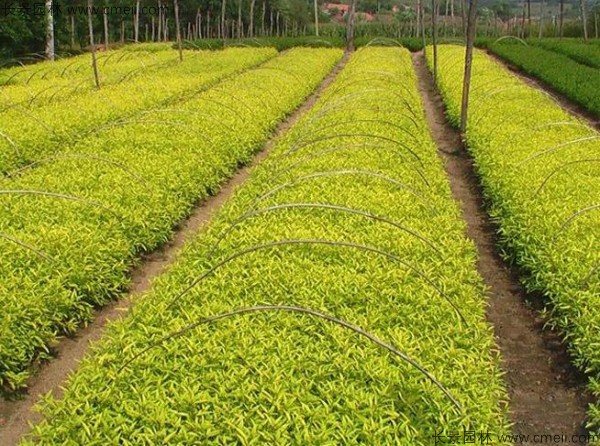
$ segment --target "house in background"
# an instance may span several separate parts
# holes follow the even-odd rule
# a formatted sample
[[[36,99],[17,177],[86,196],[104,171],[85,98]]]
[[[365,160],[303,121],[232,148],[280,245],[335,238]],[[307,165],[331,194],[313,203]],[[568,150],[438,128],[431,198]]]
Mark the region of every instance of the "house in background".
[[[346,15],[347,15],[350,9],[350,5],[342,3],[324,3],[321,9],[331,17],[332,21],[339,22],[345,22]],[[375,16],[370,13],[356,11],[356,19],[359,21],[365,21],[370,22],[375,20]]]

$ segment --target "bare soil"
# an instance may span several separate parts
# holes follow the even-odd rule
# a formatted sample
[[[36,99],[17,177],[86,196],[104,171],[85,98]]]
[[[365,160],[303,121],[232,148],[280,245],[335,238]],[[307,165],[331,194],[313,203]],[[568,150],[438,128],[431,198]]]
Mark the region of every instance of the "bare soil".
[[[478,270],[490,290],[487,318],[493,326],[497,345],[501,353],[502,363],[510,400],[510,414],[514,433],[526,435],[557,434],[573,435],[585,433],[586,408],[591,399],[586,390],[586,378],[574,369],[560,336],[549,330],[543,328],[543,321],[534,307],[540,304],[540,297],[528,295],[520,284],[518,271],[508,266],[496,251],[498,227],[489,217],[486,211],[481,187],[475,173],[473,160],[467,151],[458,132],[448,123],[442,99],[434,85],[433,79],[427,68],[423,53],[412,53],[413,63],[419,79],[419,87],[431,132],[444,161],[454,198],[459,202],[467,225],[467,235],[476,245],[478,252]]]
[[[171,240],[159,249],[144,256],[139,266],[132,271],[129,291],[123,298],[97,311],[93,321],[71,338],[63,338],[53,348],[57,356],[50,361],[40,365],[34,376],[29,380],[27,392],[22,399],[11,401],[0,399],[0,446],[16,445],[30,430],[30,425],[41,421],[41,415],[33,410],[41,396],[49,392],[58,398],[62,393],[62,386],[70,374],[77,369],[78,364],[88,351],[90,345],[101,337],[108,324],[125,316],[136,298],[150,289],[152,281],[173,263],[184,244],[197,233],[200,229],[234,192],[235,188],[247,179],[252,168],[265,158],[279,137],[291,127],[305,112],[311,108],[327,86],[332,82],[351,56],[347,52],[343,58],[323,81],[317,89],[288,119],[280,124],[271,138],[254,158],[250,164],[238,170],[236,174],[222,186],[218,193],[203,202],[198,203],[188,218],[176,225]]]

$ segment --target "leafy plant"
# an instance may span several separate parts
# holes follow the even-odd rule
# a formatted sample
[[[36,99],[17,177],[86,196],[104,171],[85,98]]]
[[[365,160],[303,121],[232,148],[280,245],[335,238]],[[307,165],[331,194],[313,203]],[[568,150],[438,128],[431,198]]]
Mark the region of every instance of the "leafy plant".
[[[491,213],[500,225],[500,240],[505,251],[528,274],[522,279],[529,290],[540,292],[547,296],[549,324],[562,332],[578,367],[596,381],[600,376],[600,278],[599,261],[600,207],[598,195],[600,188],[600,134],[566,112],[544,93],[525,84],[483,53],[477,52],[474,62],[475,72],[472,83],[472,99],[467,138],[485,194],[491,205]],[[457,122],[461,96],[460,91],[461,47],[441,47],[440,89],[447,105],[450,119]],[[593,405],[590,409],[590,427],[600,429],[599,407]],[[569,65],[563,65],[559,67],[567,74]]]
[[[530,45],[526,46],[520,44],[498,43],[489,45],[489,50],[521,69],[525,72],[540,79],[570,99],[578,103],[600,118],[600,78],[598,69],[578,63],[568,56],[539,47]],[[597,45],[593,51],[600,53]]]
[[[465,236],[465,227],[426,123],[409,52],[399,48],[367,48],[357,51],[311,110],[281,137],[269,155],[194,240],[186,246],[174,265],[154,282],[152,291],[138,300],[131,315],[113,325],[70,380],[62,400],[47,399],[43,406],[45,421],[36,427],[31,441],[43,444],[72,443],[225,444],[377,444],[432,445],[434,433],[470,430],[503,433],[508,429],[505,411],[506,396],[491,328],[485,318],[485,288],[475,269],[476,249]],[[462,324],[454,307],[440,299],[440,290],[461,312],[466,322]],[[367,85],[357,82],[368,70],[373,79]],[[417,159],[399,145],[399,141],[415,152]],[[308,176],[324,172],[346,172],[336,175]],[[312,144],[296,144],[303,137]],[[427,200],[415,199],[415,190]],[[255,210],[252,218],[241,217]],[[390,221],[411,231],[402,231]]]
[[[31,365],[41,354],[44,358],[58,335],[72,332],[91,317],[93,308],[118,297],[128,287],[130,270],[142,253],[161,245],[169,238],[174,226],[188,214],[196,203],[208,197],[260,148],[278,123],[303,101],[343,55],[339,49],[297,49],[272,59],[262,65],[208,88],[203,88],[202,77],[192,71],[186,77],[194,78],[201,89],[177,102],[175,114],[172,102],[120,125],[111,126],[82,138],[58,155],[40,160],[35,167],[24,169],[0,180],[0,250],[2,254],[0,273],[0,293],[3,311],[0,315],[0,387],[8,393],[23,386]],[[216,64],[223,64],[222,70],[231,71],[243,61],[253,61],[271,55],[274,50],[236,49]],[[303,79],[302,83],[289,81],[291,75]],[[175,84],[183,79],[174,77],[171,81]]]

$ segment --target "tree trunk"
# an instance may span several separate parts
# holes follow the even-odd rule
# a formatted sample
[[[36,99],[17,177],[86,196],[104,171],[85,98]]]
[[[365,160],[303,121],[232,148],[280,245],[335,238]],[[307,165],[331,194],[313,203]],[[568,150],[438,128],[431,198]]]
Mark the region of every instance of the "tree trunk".
[[[261,36],[264,37],[265,35],[266,30],[265,27],[266,7],[266,0],[263,0],[262,8],[261,27]]]
[[[206,25],[206,29],[205,36],[206,38],[210,38],[211,37],[210,28],[210,8],[207,12]]]
[[[346,44],[346,48],[348,52],[354,51],[354,38],[355,16],[356,0],[352,0],[351,3],[348,18],[347,29]]]
[[[545,5],[544,0],[541,0],[540,5],[540,17],[539,34],[538,38],[540,39],[543,37],[544,17],[545,9]]]
[[[563,26],[564,22],[564,0],[560,0],[559,16],[559,37],[562,38],[564,30]]]
[[[242,30],[242,1],[244,0],[238,0],[238,8],[237,27],[237,39],[241,39],[243,33]]]
[[[580,6],[583,25],[584,41],[587,42],[588,40],[588,30],[586,2],[586,0],[580,0]]]
[[[157,28],[157,41],[160,41],[162,38],[162,21],[163,23],[162,15],[161,0],[158,0],[158,7]]]
[[[280,19],[279,21],[280,16],[279,11],[277,11],[276,18],[276,33],[279,38],[280,35]]]
[[[447,36],[447,30],[448,26],[447,22],[449,14],[449,3],[451,3],[447,0],[445,0],[445,12],[443,20],[443,34],[445,39]]]
[[[154,41],[155,41],[155,21],[154,16],[152,16],[151,23],[151,40]]]
[[[463,35],[466,41],[467,35],[467,27],[468,29],[467,22],[467,0],[462,0],[461,3],[462,26],[463,30]]]
[[[527,8],[528,26],[527,35],[529,36],[531,33],[531,24],[532,26],[531,19],[531,0],[527,0]]]
[[[438,76],[438,65],[437,42],[437,23],[438,7],[437,0],[432,0],[432,34],[433,56],[433,72],[434,82],[437,86]]]
[[[99,76],[98,71],[96,56],[96,50],[94,40],[94,34],[92,18],[92,9],[93,5],[92,0],[88,0],[88,21],[89,37],[91,50],[93,71],[96,88],[100,88]]]
[[[423,13],[421,5],[421,0],[416,0],[415,6],[416,12],[416,16],[415,33],[417,37],[418,35],[419,37],[421,24],[424,26],[422,15]]]
[[[45,55],[48,60],[55,60],[55,53],[54,30],[53,3],[53,0],[45,0],[46,29],[46,38]]]
[[[595,13],[594,16],[595,34],[595,38],[598,39],[599,37],[599,22],[598,13]]]
[[[137,42],[139,41],[139,35],[140,5],[140,0],[136,0],[136,8],[134,18],[134,41]]]
[[[477,6],[478,0],[470,0],[467,28],[466,43],[465,66],[463,83],[460,130],[464,138],[466,130],[468,114],[469,96],[473,53],[474,42],[476,34],[477,14]]]
[[[179,57],[180,62],[184,61],[183,60],[182,42],[180,25],[179,14],[179,5],[178,0],[174,0],[174,10],[176,30],[176,38],[178,47]]]
[[[103,10],[103,17],[104,37],[104,47],[105,51],[109,51],[109,40],[108,19],[108,13],[107,6],[105,6]]]
[[[226,0],[222,0],[221,17],[221,36],[224,41],[227,37],[225,20],[226,6]]]
[[[417,26],[419,26],[419,21],[420,19],[421,36],[422,38],[423,50],[426,55],[426,39],[425,30],[424,17],[424,13],[423,6],[420,0],[419,1],[417,14],[418,12],[417,19]]]
[[[76,16],[72,15],[70,17],[70,43],[71,49],[74,49],[75,45],[75,17]]]
[[[454,0],[450,0],[450,9],[451,25],[451,29],[452,35],[454,38],[455,34],[455,23],[454,4]]]
[[[125,41],[125,23],[122,19],[120,25],[120,42],[123,44]]]
[[[519,33],[519,37],[524,38],[525,36],[525,29],[526,9],[526,1],[524,0],[522,1],[522,5],[521,24]]]
[[[251,0],[250,6],[249,17],[248,37],[253,38],[254,36],[254,12],[255,4],[256,0]]]
[[[314,0],[313,4],[314,8],[314,14],[315,32],[315,36],[319,37],[319,17],[318,19],[319,14],[318,1],[316,0]]]

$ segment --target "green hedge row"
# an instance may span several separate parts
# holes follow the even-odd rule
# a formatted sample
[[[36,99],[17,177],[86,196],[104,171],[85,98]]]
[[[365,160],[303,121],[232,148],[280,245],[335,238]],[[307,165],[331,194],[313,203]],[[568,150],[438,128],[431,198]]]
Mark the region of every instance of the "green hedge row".
[[[300,46],[309,47],[334,47],[343,48],[347,45],[345,38],[339,37],[330,37],[302,36],[300,37],[268,37],[237,39],[223,41],[222,39],[202,39],[190,41],[184,41],[184,48],[189,49],[215,50],[233,46],[250,47],[273,47],[280,51]],[[422,39],[413,38],[357,37],[355,40],[355,47],[378,45],[376,46],[403,46],[413,51],[417,51],[423,48]]]

